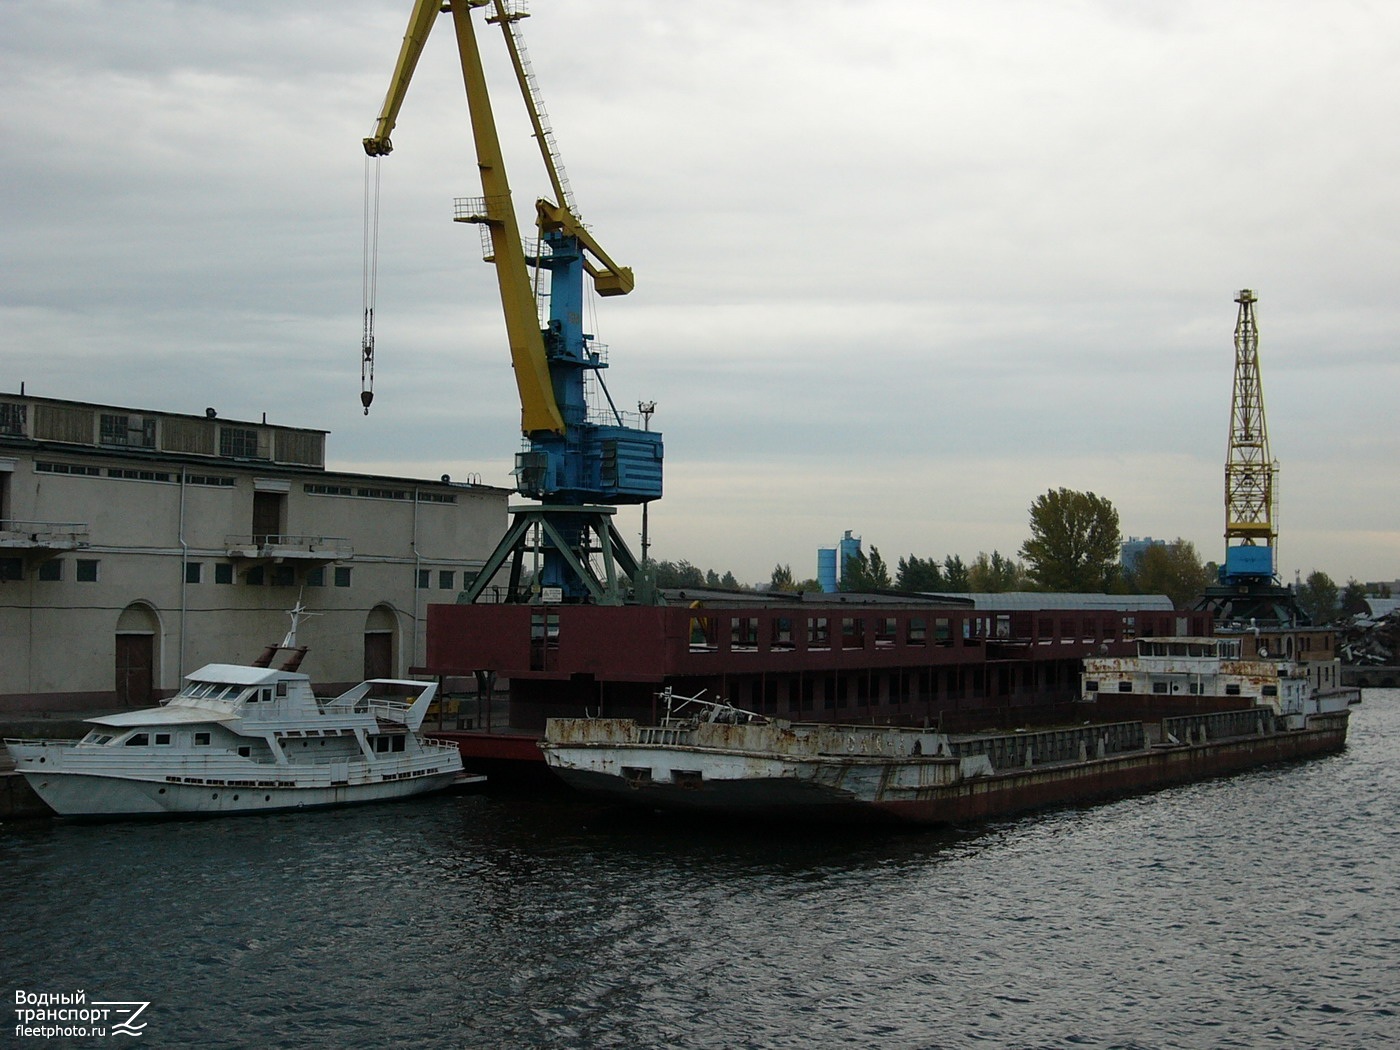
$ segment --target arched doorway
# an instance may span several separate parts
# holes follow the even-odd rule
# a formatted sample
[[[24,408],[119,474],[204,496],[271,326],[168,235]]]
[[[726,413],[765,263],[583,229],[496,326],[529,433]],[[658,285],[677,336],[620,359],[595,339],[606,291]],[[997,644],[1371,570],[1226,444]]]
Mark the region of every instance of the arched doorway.
[[[364,679],[396,677],[398,628],[397,618],[392,608],[386,605],[379,605],[371,609],[367,617],[364,633]]]
[[[159,686],[159,660],[158,643],[161,633],[159,618],[153,607],[143,601],[130,605],[122,611],[117,621],[115,637],[115,694],[117,703],[129,707],[144,707],[154,704],[155,691]]]

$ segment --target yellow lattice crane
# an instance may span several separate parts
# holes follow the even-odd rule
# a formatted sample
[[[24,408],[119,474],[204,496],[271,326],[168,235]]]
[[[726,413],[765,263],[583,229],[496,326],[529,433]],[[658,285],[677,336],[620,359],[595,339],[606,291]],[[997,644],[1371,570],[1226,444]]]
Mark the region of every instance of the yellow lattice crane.
[[[1223,581],[1272,580],[1275,575],[1274,556],[1277,464],[1270,455],[1258,354],[1258,332],[1254,314],[1255,293],[1245,288],[1234,301],[1239,305],[1234,339],[1235,351],[1234,378],[1229,443],[1225,473],[1226,538],[1227,546]]]

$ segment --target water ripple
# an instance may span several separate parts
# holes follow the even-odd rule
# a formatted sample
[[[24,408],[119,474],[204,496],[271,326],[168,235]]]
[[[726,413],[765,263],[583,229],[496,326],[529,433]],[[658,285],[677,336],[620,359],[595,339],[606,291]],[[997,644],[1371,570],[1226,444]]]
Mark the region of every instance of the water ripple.
[[[88,992],[90,998],[149,1000],[147,1042],[164,1047],[620,1047],[1076,1047],[1157,1050],[1260,1046],[1389,1047],[1400,1008],[1393,975],[1400,951],[1400,886],[1395,769],[1400,757],[1400,692],[1368,691],[1345,754],[1090,807],[1076,807],[969,829],[888,835],[689,824],[626,816],[576,801],[459,797],[355,810],[188,823],[0,826],[0,911],[5,919],[0,970],[13,989]]]

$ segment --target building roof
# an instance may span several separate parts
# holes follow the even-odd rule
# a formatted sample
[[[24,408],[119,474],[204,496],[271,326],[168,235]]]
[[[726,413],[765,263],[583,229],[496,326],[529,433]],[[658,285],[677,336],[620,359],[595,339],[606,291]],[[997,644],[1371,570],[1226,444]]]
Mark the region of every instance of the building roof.
[[[997,593],[947,594],[940,597],[972,599],[975,609],[992,611],[1085,610],[1129,611],[1135,610],[1154,611],[1172,611],[1175,607],[1171,599],[1164,595],[1128,595],[1088,593],[1030,592],[1002,592]]]

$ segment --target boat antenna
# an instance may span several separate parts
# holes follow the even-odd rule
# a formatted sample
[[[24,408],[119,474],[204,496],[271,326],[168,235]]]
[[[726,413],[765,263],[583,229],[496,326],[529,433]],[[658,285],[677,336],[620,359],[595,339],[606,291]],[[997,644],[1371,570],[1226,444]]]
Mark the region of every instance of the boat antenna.
[[[297,632],[301,619],[322,614],[309,612],[303,604],[301,592],[292,610],[287,611],[292,621],[291,626],[284,638],[279,648],[286,649],[297,649]]]

